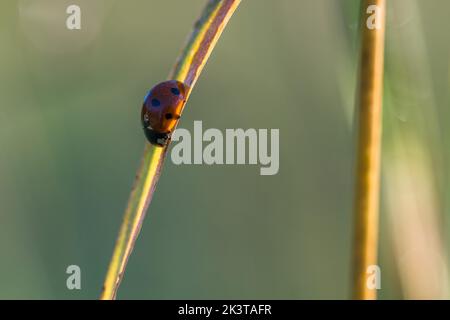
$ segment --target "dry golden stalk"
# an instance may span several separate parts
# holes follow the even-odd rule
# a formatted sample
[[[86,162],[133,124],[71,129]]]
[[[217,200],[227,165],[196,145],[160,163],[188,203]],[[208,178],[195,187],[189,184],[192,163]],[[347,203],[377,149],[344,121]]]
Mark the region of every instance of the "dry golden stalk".
[[[368,276],[368,267],[377,263],[380,174],[381,138],[382,126],[382,109],[384,61],[385,20],[386,6],[386,0],[362,0],[361,36],[361,51],[357,108],[358,116],[358,138],[357,147],[355,197],[354,212],[355,216],[354,229],[353,282],[353,299],[376,299],[376,289],[367,286]]]

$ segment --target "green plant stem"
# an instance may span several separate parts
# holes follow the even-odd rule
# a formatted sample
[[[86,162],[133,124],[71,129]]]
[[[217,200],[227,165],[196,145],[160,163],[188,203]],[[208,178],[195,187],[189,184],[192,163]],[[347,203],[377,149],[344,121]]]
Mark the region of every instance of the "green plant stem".
[[[107,273],[100,298],[108,300],[116,297],[117,291],[124,274],[126,265],[140,231],[142,223],[156,187],[161,171],[168,147],[157,147],[146,144],[140,168],[138,170],[123,221]],[[204,9],[202,15],[196,23],[193,31],[186,45],[168,78],[173,79],[186,83],[188,97],[224,28],[239,4],[241,0],[210,0]]]

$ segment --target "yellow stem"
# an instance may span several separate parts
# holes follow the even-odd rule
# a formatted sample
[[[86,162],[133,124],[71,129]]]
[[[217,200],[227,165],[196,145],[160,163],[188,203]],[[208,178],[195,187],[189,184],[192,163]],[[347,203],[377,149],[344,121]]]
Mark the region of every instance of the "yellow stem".
[[[165,157],[168,147],[159,147],[146,144],[140,168],[138,170],[135,182],[128,203],[105,280],[100,299],[105,300],[115,299],[118,288],[122,279],[128,259],[132,251],[148,207],[153,195]],[[174,68],[170,74],[169,79],[174,79],[186,83],[188,90],[187,95],[188,97],[213,49],[227,23],[235,11],[241,0],[209,0],[194,28],[192,33]]]
[[[385,24],[386,0],[362,0],[361,37],[362,41],[357,109],[359,113],[356,174],[354,237],[353,299],[377,299],[377,290],[370,285],[371,278],[367,268],[372,265],[377,265],[379,205],[380,173],[381,138],[382,126],[382,110]],[[375,20],[371,19],[375,13]]]

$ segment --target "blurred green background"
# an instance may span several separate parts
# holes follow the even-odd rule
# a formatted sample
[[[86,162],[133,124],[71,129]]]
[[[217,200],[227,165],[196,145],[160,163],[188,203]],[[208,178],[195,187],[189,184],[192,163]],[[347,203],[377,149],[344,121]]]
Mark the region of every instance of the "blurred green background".
[[[253,299],[347,299],[350,292],[354,132],[352,119],[356,82],[359,0],[243,0],[220,40],[196,86],[184,112],[180,127],[192,129],[194,120],[203,120],[203,128],[280,128],[280,172],[274,176],[259,176],[259,166],[218,166],[174,165],[168,159],[117,297],[124,299],[193,299],[198,298]],[[206,0],[175,1],[117,0],[2,0],[0,8],[0,299],[98,299],[130,189],[145,143],[140,124],[140,110],[146,90],[166,78]],[[417,244],[397,239],[405,220],[396,220],[401,211],[407,222],[415,211],[420,225],[423,215],[432,217],[431,227],[417,229],[427,238],[434,235],[430,245],[422,243],[425,253],[434,244],[433,253],[443,259],[443,276],[435,280],[446,287],[446,208],[448,189],[448,129],[450,40],[448,36],[450,4],[447,0],[420,1],[393,0],[388,7],[385,107],[385,146],[380,239],[381,299],[408,298],[401,260],[404,253],[416,250]],[[72,3],[82,7],[82,30],[69,32],[65,27],[66,9]],[[72,264],[81,266],[82,290],[66,289],[66,267]],[[393,169],[415,167],[414,156],[404,150],[410,147],[427,158],[418,165],[426,168],[419,178],[412,169],[402,175]],[[433,264],[412,277],[420,277],[432,273]],[[423,185],[431,196],[422,201],[423,190],[410,190]],[[399,194],[411,196],[402,202]],[[423,209],[424,203],[433,209]]]

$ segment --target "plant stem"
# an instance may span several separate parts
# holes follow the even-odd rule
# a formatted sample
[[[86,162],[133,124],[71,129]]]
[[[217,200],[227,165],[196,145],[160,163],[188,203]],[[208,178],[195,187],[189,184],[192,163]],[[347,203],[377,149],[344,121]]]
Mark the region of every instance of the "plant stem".
[[[377,295],[376,289],[368,286],[368,266],[377,265],[379,204],[380,174],[381,137],[382,127],[382,102],[384,59],[385,20],[386,0],[362,0],[361,36],[361,54],[357,110],[359,114],[356,170],[355,201],[354,242],[353,299],[376,299]],[[378,10],[376,17],[377,27],[370,29],[367,24],[367,20],[372,13],[367,12],[368,8],[373,5],[377,6]]]
[[[147,143],[144,152],[141,164],[131,193],[106,277],[100,299],[105,300],[115,299],[129,257],[132,251],[148,207],[152,198],[169,145],[162,147],[152,146]],[[195,25],[192,33],[186,45],[168,78],[183,82],[187,87],[187,99],[223,30],[239,4],[241,0],[210,0],[204,9],[201,16]]]

